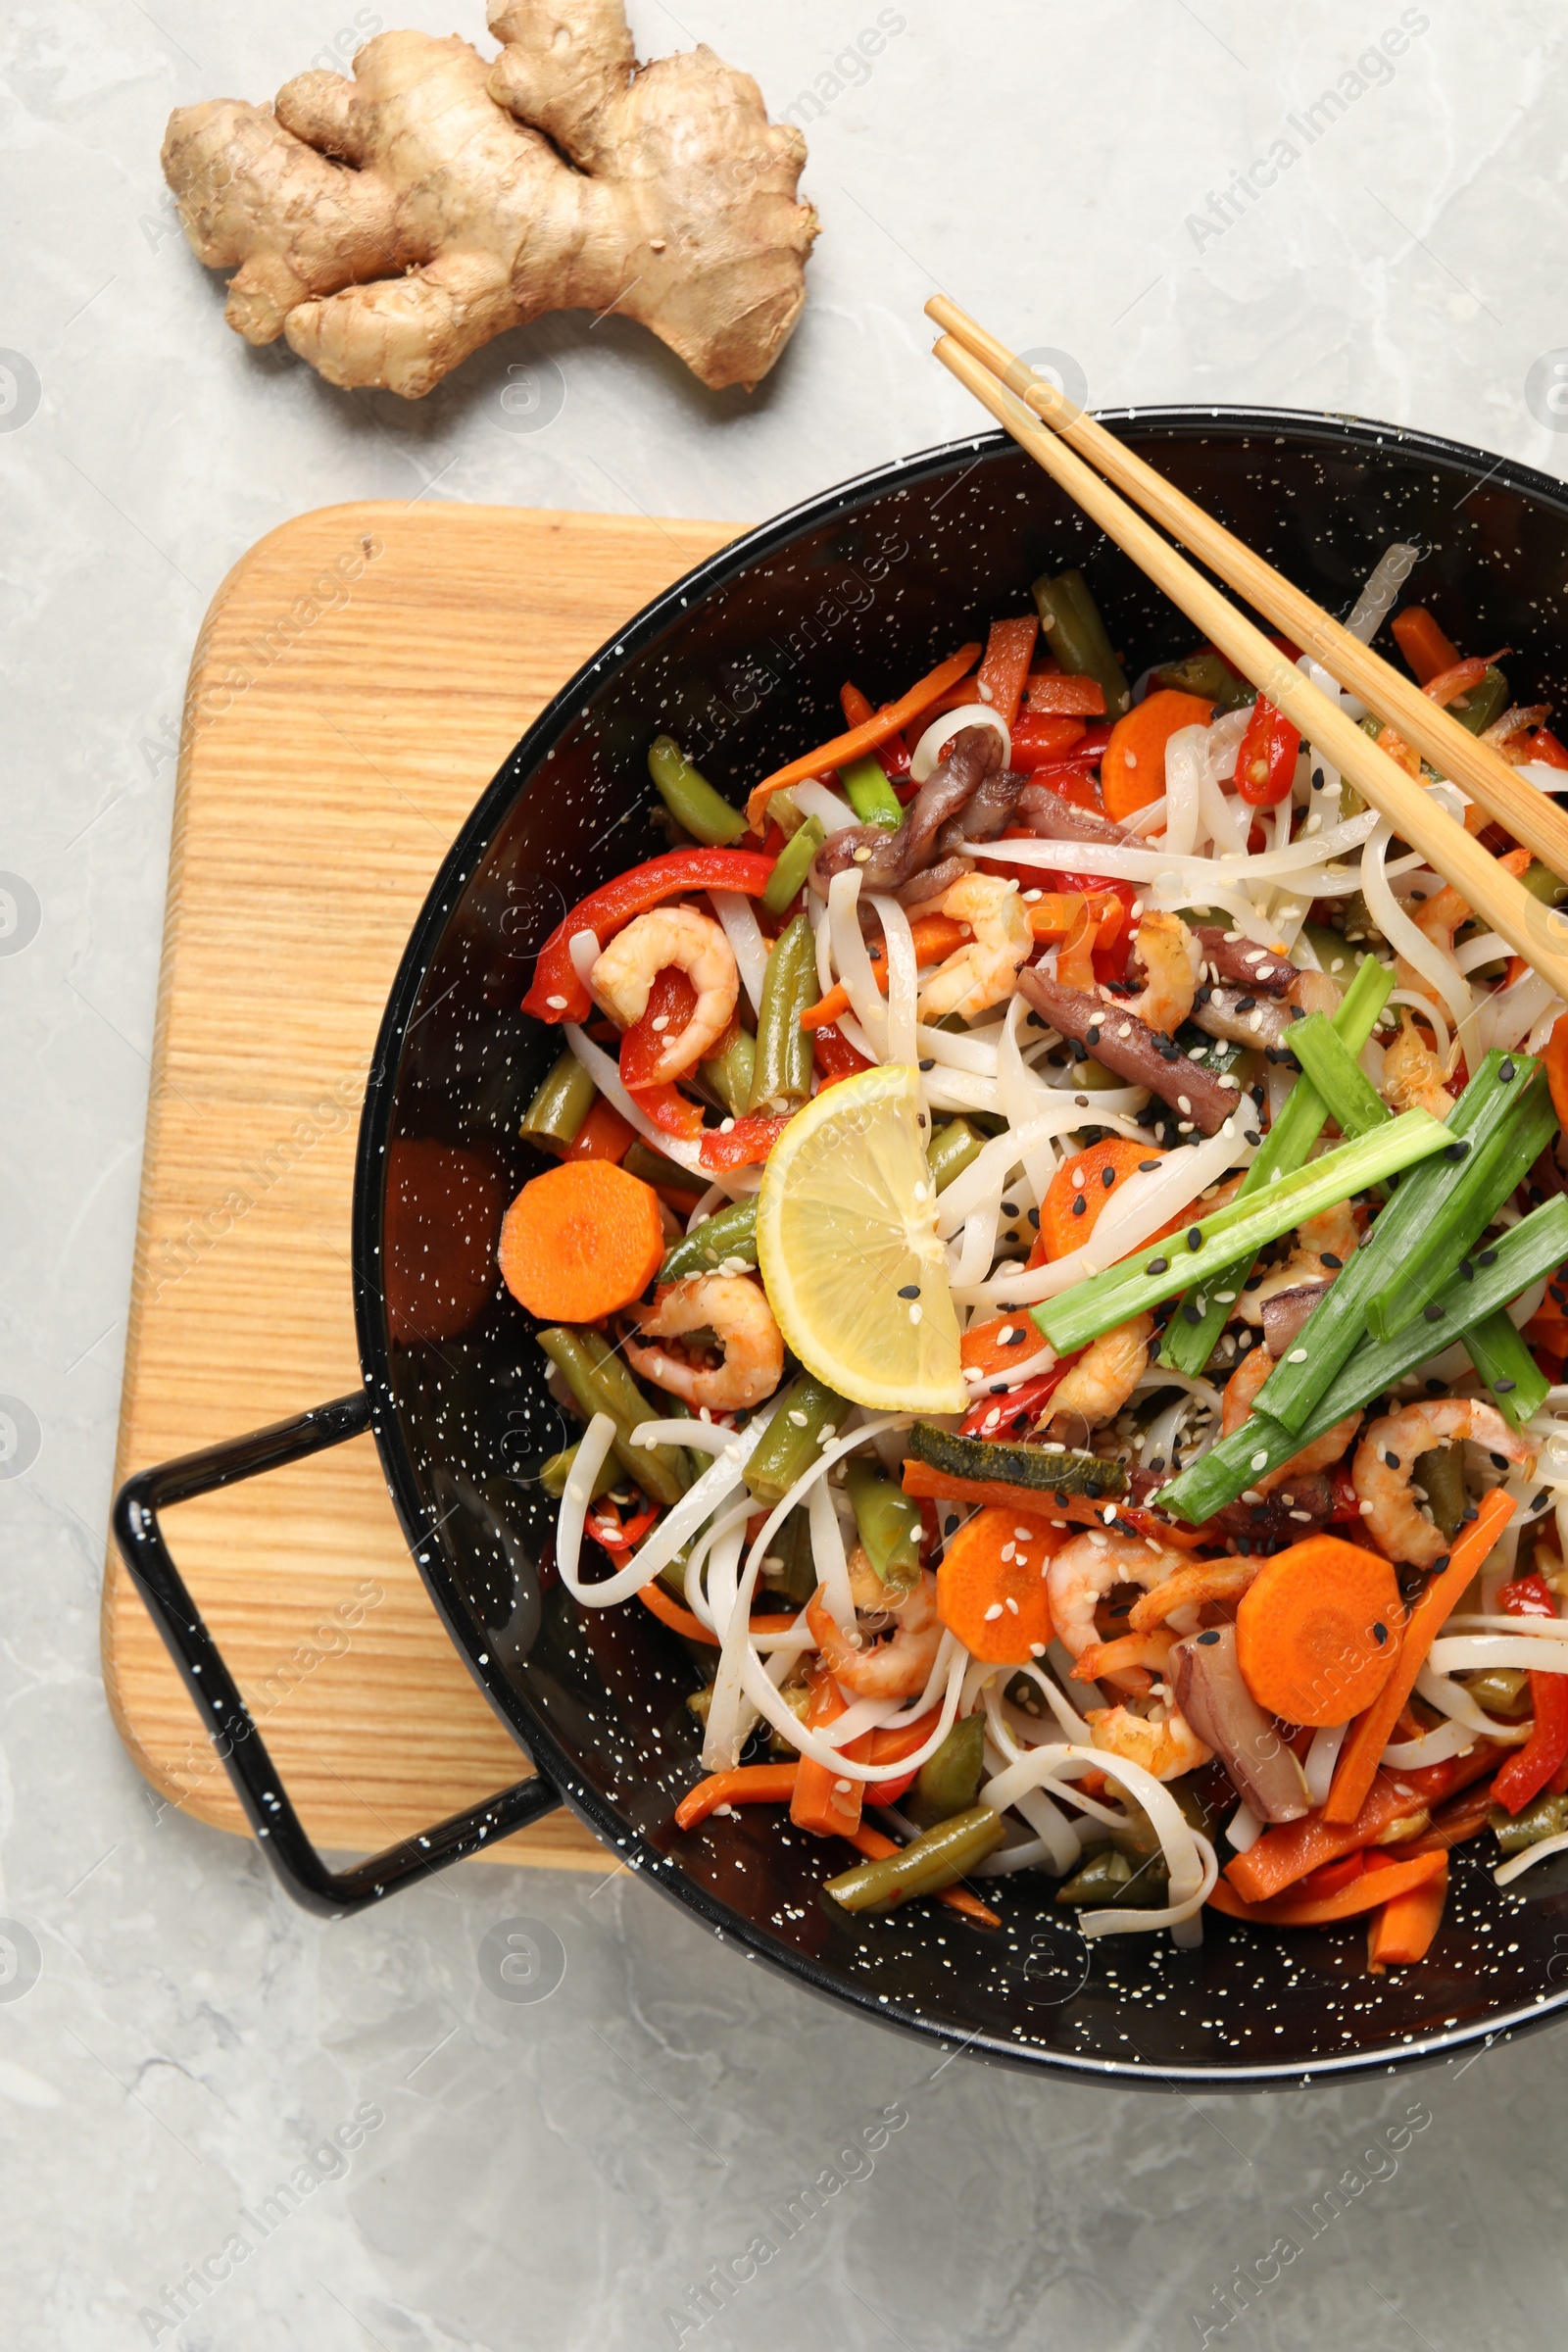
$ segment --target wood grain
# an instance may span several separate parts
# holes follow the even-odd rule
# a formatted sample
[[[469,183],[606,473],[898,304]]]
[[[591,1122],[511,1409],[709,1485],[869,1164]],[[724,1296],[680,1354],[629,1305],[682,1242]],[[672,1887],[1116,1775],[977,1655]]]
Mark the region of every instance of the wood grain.
[[[409,929],[452,836],[525,726],[564,679],[649,598],[735,535],[736,525],[440,505],[367,504],[322,510],[283,525],[247,554],[219,589],[194,651],[183,721],[116,1481],[137,1468],[292,1414],[359,1386],[350,1294],[349,1236],[355,1128],[376,1028]],[[337,1852],[362,1852],[416,1831],[518,1778],[519,1753],[456,1656],[409,1557],[368,1438],[170,1513],[171,1544],[316,1841]],[[158,1793],[205,1821],[246,1835],[244,1820],[161,1642],[111,1546],[101,1611],[104,1675],[112,1714],[134,1761]],[[497,1849],[492,1860],[603,1868],[603,1849],[563,1812]]]

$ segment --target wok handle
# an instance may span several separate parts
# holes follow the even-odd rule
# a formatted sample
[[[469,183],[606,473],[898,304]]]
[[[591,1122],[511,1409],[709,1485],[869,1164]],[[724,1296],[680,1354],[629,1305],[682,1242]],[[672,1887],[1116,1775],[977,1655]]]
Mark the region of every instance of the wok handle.
[[[370,1402],[363,1390],[283,1422],[138,1473],[124,1482],[114,1502],[113,1525],[122,1557],[199,1710],[250,1823],[288,1893],[312,1911],[335,1918],[366,1908],[414,1880],[480,1851],[558,1807],[563,1800],[551,1784],[538,1774],[343,1871],[330,1870],[307,1835],[220,1652],[195,1607],[167,1544],[158,1514],[171,1505],[289,1464],[369,1431]]]

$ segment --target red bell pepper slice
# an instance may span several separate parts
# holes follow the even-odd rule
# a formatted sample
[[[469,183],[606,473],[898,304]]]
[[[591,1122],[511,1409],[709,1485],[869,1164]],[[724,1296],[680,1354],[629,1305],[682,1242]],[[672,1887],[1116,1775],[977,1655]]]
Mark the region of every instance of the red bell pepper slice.
[[[685,1140],[692,1140],[702,1132],[703,1116],[701,1105],[685,1095],[673,1084],[665,1083],[630,1090],[635,1103],[661,1132]]]
[[[1012,769],[1034,774],[1060,761],[1069,751],[1082,758],[1081,746],[1087,731],[1081,718],[1026,709],[1020,710],[1010,730]]]
[[[1259,695],[1239,751],[1235,774],[1240,798],[1252,807],[1276,807],[1288,798],[1293,787],[1300,741],[1299,732],[1268,698]]]
[[[608,1495],[591,1505],[585,1524],[585,1532],[612,1555],[629,1554],[661,1516],[660,1505],[646,1502],[626,1517]]]
[[[554,930],[539,954],[532,985],[522,1002],[522,1009],[547,1023],[585,1020],[592,1003],[571,962],[568,943],[579,931],[590,930],[603,946],[637,916],[685,890],[722,889],[760,898],[772,874],[774,859],[756,852],[698,846],[671,852],[620,874],[582,901]]]
[[[697,993],[685,972],[677,966],[666,966],[656,975],[642,1017],[621,1035],[618,1066],[622,1083],[631,1091],[654,1084],[654,1074],[665,1051],[686,1027],[696,1006]]]
[[[1002,1398],[986,1395],[971,1407],[960,1426],[960,1436],[1014,1440],[1033,1426],[1043,1407],[1080,1356],[1081,1349],[1044,1373],[1032,1377]],[[1000,1413],[1000,1419],[992,1420],[993,1413]]]
[[[704,1167],[716,1170],[762,1164],[789,1121],[788,1115],[748,1114],[734,1122],[733,1126],[707,1130],[702,1137],[701,1155]]]
[[[813,1057],[819,1077],[819,1090],[870,1066],[870,1062],[844,1036],[836,1024],[827,1023],[812,1031]]]
[[[1568,1761],[1568,1677],[1559,1674],[1532,1672],[1530,1678],[1534,1724],[1528,1740],[1499,1767],[1493,1789],[1497,1802],[1514,1815],[1539,1794]],[[1552,1592],[1539,1573],[1533,1572],[1502,1587],[1496,1596],[1503,1611],[1517,1616],[1555,1619],[1558,1613]]]
[[[989,704],[1011,729],[1017,716],[1040,626],[1037,614],[1000,620],[991,623],[985,653],[974,680],[975,699]],[[1074,705],[1057,705],[1054,709],[1073,710]]]
[[[1538,726],[1508,739],[1511,754],[1515,746],[1523,747],[1520,755],[1524,760],[1544,764],[1555,769],[1568,770],[1568,750],[1547,727]]]

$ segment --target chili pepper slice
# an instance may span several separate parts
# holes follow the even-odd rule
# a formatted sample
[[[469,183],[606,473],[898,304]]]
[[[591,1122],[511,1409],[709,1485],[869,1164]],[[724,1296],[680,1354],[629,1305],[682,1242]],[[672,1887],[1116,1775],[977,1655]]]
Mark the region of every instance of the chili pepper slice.
[[[1553,1673],[1531,1672],[1530,1680],[1534,1724],[1528,1741],[1505,1760],[1494,1778],[1494,1797],[1511,1814],[1516,1814],[1547,1786],[1568,1760],[1568,1677]],[[1553,1594],[1541,1575],[1536,1571],[1502,1586],[1496,1597],[1504,1613],[1527,1617],[1555,1619],[1558,1614]]]
[[[1034,1425],[1042,1408],[1078,1359],[1077,1354],[1061,1361],[1048,1371],[1025,1381],[1002,1399],[986,1396],[973,1406],[960,1425],[960,1436],[985,1437],[1001,1440],[1017,1438]]]
[[[1241,800],[1252,807],[1275,807],[1287,799],[1293,787],[1300,741],[1299,732],[1268,698],[1259,695],[1238,754],[1235,776]]]
[[[579,903],[555,930],[540,951],[531,987],[522,1002],[522,1009],[547,1023],[585,1020],[592,1002],[572,963],[568,944],[579,931],[592,930],[602,947],[631,920],[684,890],[721,889],[760,898],[770,878],[774,860],[757,852],[704,847],[674,851],[620,874]]]

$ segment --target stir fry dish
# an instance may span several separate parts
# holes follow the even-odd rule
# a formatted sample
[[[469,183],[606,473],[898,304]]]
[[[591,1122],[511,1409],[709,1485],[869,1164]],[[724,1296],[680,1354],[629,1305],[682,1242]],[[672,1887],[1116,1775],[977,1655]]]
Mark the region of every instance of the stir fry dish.
[[[1211,646],[1129,682],[1082,574],[1069,569],[887,704],[844,685],[844,728],[728,803],[664,734],[647,757],[670,849],[594,890],[542,948],[524,1009],[560,1032],[563,1051],[527,1108],[522,1134],[557,1162],[523,1186],[505,1219],[499,1260],[580,1435],[541,1474],[559,1507],[555,1565],[582,1608],[647,1608],[687,1646],[704,1774],[677,1807],[682,1835],[744,1805],[771,1806],[821,1844],[825,1899],[854,1914],[930,1898],[989,1925],[1005,1875],[1044,1872],[1087,1937],[1158,1931],[1197,1943],[1205,1906],[1269,1931],[1364,1919],[1372,1971],[1421,1962],[1442,1926],[1451,1847],[1479,1838],[1499,1884],[1568,1846],[1568,1170],[1565,1004]],[[1568,789],[1568,757],[1544,709],[1513,704],[1500,652],[1463,652],[1420,606],[1394,613],[1391,636],[1419,684],[1541,790]],[[1543,902],[1568,888],[1303,656],[1316,683]],[[1410,552],[1390,548],[1348,623],[1367,643],[1389,618]]]

